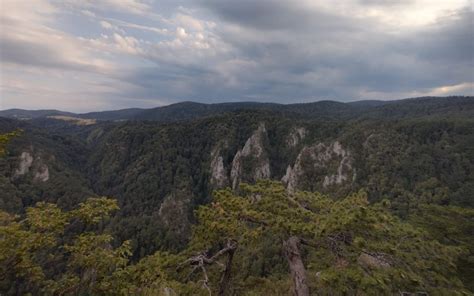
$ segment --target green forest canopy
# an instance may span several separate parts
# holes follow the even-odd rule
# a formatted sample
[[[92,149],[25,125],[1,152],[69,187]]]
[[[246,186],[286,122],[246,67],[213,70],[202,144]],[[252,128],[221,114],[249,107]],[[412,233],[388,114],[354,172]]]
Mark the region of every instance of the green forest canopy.
[[[188,247],[179,253],[158,252],[135,263],[129,262],[130,246],[127,241],[117,248],[111,246],[112,236],[100,232],[100,225],[118,208],[114,199],[92,198],[67,213],[53,204],[41,203],[28,209],[25,217],[14,216],[2,211],[0,215],[0,243],[1,289],[8,295],[38,291],[47,295],[75,295],[79,294],[100,295],[188,295],[286,295],[292,293],[299,295],[357,294],[372,295],[407,293],[421,293],[445,295],[468,294],[459,274],[459,257],[468,254],[469,239],[465,232],[472,229],[474,211],[453,209],[449,207],[437,207],[435,215],[457,212],[456,221],[463,221],[456,231],[452,229],[449,235],[456,244],[436,240],[436,229],[443,221],[429,223],[430,231],[402,221],[390,213],[388,200],[371,205],[367,200],[367,195],[362,191],[337,200],[318,193],[300,192],[290,196],[279,182],[261,181],[254,185],[242,184],[240,195],[226,189],[215,192],[212,203],[199,207],[196,214],[198,220]],[[87,225],[96,225],[95,230]]]

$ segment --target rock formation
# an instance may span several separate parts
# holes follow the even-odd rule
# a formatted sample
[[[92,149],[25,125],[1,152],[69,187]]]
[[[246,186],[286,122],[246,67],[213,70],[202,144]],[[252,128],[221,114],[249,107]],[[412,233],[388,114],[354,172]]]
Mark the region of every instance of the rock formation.
[[[287,146],[292,148],[297,146],[306,136],[307,135],[307,131],[304,127],[301,127],[297,128],[293,128],[288,136],[287,140],[286,141]]]
[[[352,167],[353,160],[350,152],[344,149],[338,140],[328,145],[320,143],[310,146],[305,146],[299,154],[293,166],[289,165],[287,168],[286,173],[281,180],[287,187],[289,192],[293,192],[298,189],[305,190],[313,190],[316,188],[306,188],[310,184],[313,186],[319,186],[318,191],[332,185],[338,185],[351,180],[355,173]]]
[[[31,173],[33,177],[33,181],[38,182],[45,182],[49,180],[50,176],[49,172],[49,168],[46,162],[39,156],[34,156],[32,152],[25,151],[21,153],[18,166],[15,170],[13,177],[18,178],[27,174]]]
[[[218,148],[213,150],[211,154],[211,162],[210,167],[211,173],[210,184],[212,188],[217,189],[226,187],[229,183],[229,178],[228,180],[227,172],[224,166],[224,163],[223,158],[220,154],[220,148],[219,150]]]
[[[271,177],[269,160],[267,154],[265,153],[263,141],[266,136],[266,130],[265,126],[262,122],[258,128],[246,142],[243,148],[236,153],[233,160],[232,165],[230,179],[231,177],[232,188],[236,189],[242,180],[244,175],[247,177],[245,181],[255,181],[259,179],[267,179]],[[248,166],[244,164],[246,160],[250,160],[251,162]]]

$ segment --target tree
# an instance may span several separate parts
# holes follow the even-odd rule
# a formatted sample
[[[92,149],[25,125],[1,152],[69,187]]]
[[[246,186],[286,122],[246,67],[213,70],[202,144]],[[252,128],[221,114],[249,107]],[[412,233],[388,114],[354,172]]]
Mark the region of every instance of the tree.
[[[409,292],[461,293],[465,291],[461,282],[456,276],[456,261],[462,250],[456,247],[445,246],[430,238],[426,232],[415,228],[390,214],[388,202],[370,205],[364,192],[356,193],[338,201],[317,193],[299,192],[290,196],[279,182],[261,181],[254,185],[242,185],[241,192],[240,196],[227,189],[215,193],[213,202],[209,205],[200,207],[197,212],[198,221],[188,253],[194,251],[201,254],[202,261],[187,266],[193,271],[202,270],[203,286],[211,292],[218,291],[222,285],[249,292],[258,288],[250,284],[250,277],[239,277],[239,283],[222,283],[222,278],[230,282],[230,276],[223,276],[231,263],[228,259],[225,264],[216,264],[217,260],[205,261],[225,252],[229,242],[233,242],[235,256],[247,255],[267,240],[279,246],[287,261],[287,270],[275,270],[266,277],[289,273],[293,283],[291,288],[294,295],[325,294],[357,294],[376,295]],[[232,275],[247,273],[241,269],[243,258],[236,258],[239,272]],[[187,263],[198,262],[193,258]]]
[[[21,135],[22,130],[17,130],[12,132],[1,134],[0,135],[0,157],[1,157],[5,156],[6,152],[6,148],[7,144],[11,141],[12,138],[17,137],[20,133]]]
[[[424,229],[429,232],[430,236],[442,243],[448,245],[460,247],[466,250],[465,255],[459,258],[458,267],[458,273],[464,284],[472,291],[474,290],[474,209],[464,208],[453,206],[443,206],[427,204],[419,204],[417,208],[413,209],[409,217],[409,221],[411,224]]]
[[[101,225],[117,207],[115,200],[104,198],[91,198],[69,212],[63,211],[53,204],[41,203],[27,210],[23,218],[0,211],[0,289],[4,295],[35,293],[66,295],[86,294],[91,295],[285,295],[291,293],[298,295],[320,294],[325,295],[376,295],[420,293],[453,295],[467,293],[457,275],[457,261],[464,249],[458,246],[446,246],[433,239],[424,231],[402,222],[389,212],[390,204],[386,202],[370,205],[364,192],[358,192],[338,201],[317,193],[299,192],[289,195],[280,182],[260,181],[255,185],[242,185],[239,195],[228,189],[215,192],[213,203],[198,208],[196,215],[198,220],[190,243],[186,249],[176,254],[158,252],[133,264],[129,263],[130,247],[127,241],[116,248],[112,247],[112,236],[91,230],[96,225]],[[468,224],[472,213],[455,210]]]
[[[77,209],[67,212],[62,211],[57,205],[40,202],[34,207],[26,209],[26,217],[22,218],[0,211],[0,289],[7,294],[15,294],[23,292],[40,291],[47,294],[66,294],[91,293],[96,294],[107,291],[109,285],[108,281],[112,274],[127,264],[130,253],[130,247],[128,242],[124,242],[121,246],[115,249],[111,247],[112,236],[105,234],[98,234],[94,232],[79,232],[74,235],[73,226],[81,228],[99,223],[108,217],[110,213],[118,209],[116,201],[102,197],[103,198],[91,198],[80,204]]]

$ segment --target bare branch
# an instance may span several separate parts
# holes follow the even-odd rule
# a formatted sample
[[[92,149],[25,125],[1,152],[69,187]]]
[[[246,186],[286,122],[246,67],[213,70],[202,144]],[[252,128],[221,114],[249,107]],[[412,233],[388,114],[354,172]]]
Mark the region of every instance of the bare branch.
[[[209,279],[207,271],[205,266],[215,264],[220,266],[224,268],[220,283],[219,291],[219,295],[224,295],[228,286],[228,282],[230,279],[230,273],[233,255],[238,245],[237,241],[230,239],[228,239],[224,248],[221,249],[212,256],[208,258],[207,252],[202,252],[197,255],[190,258],[179,264],[177,268],[178,271],[186,266],[194,266],[194,267],[187,277],[187,281],[198,269],[201,269],[204,278],[198,282],[203,282],[203,287],[208,291],[210,296],[212,294],[209,285]],[[227,255],[227,261],[225,265],[218,261],[217,260],[225,254]]]

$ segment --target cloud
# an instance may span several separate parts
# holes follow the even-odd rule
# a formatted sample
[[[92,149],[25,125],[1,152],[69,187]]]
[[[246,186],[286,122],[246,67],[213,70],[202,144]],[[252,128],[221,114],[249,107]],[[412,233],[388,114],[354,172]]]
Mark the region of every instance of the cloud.
[[[139,42],[136,38],[128,36],[122,36],[116,33],[113,34],[113,39],[115,42],[115,44],[119,51],[120,51],[131,54],[138,54],[142,51],[141,50],[139,46]]]
[[[396,6],[412,4],[414,3],[414,0],[359,0],[358,3],[362,4],[360,5],[375,6]]]
[[[185,29],[181,27],[178,27],[176,31],[176,35],[178,39],[183,39],[187,37],[187,34]]]
[[[205,30],[206,24],[205,24],[201,21],[195,18],[190,15],[181,13],[179,13],[173,18],[176,23],[186,27],[191,30],[200,32]]]
[[[114,28],[114,26],[108,22],[104,21],[100,21],[100,25],[104,28],[106,29],[110,29]]]
[[[465,0],[400,0],[380,1],[374,0],[320,1],[260,0],[193,0],[165,1],[105,0],[101,1],[83,0],[37,0],[33,2],[7,0],[2,2],[0,40],[2,76],[0,80],[3,108],[18,105],[50,106],[51,102],[63,109],[113,109],[125,107],[146,107],[185,100],[212,102],[243,100],[273,101],[286,103],[328,99],[341,100],[399,98],[420,95],[473,94],[474,41],[472,28],[473,10]],[[75,102],[92,102],[75,107]]]
[[[128,28],[140,30],[147,31],[160,34],[165,35],[169,32],[167,28],[159,28],[151,26],[147,26],[134,23],[132,23],[124,21],[111,18],[105,18],[110,22],[115,23],[115,27]]]
[[[80,9],[88,11],[92,10],[109,11],[116,11],[137,14],[145,14],[149,12],[151,8],[148,4],[142,1],[138,0],[102,0],[98,1],[92,0],[62,0],[60,1],[53,1],[58,5],[63,5],[71,7],[75,9]]]
[[[466,82],[468,83],[463,83],[455,85],[449,85],[433,88],[435,89],[430,90],[430,95],[439,96],[444,96],[455,95],[461,93],[468,93],[473,94],[474,92],[474,82]]]
[[[96,56],[90,56],[81,49],[82,45],[78,39],[51,28],[50,25],[55,14],[57,14],[57,10],[47,2],[42,0],[34,1],[33,7],[22,1],[15,2],[11,1],[7,1],[3,4],[3,8],[9,13],[1,13],[0,20],[2,27],[0,38],[2,63],[9,64],[11,63],[19,65],[97,72],[106,72],[112,68],[112,64]]]
[[[402,6],[400,11],[405,11],[414,0],[379,8],[378,14],[369,11],[360,15],[361,7],[354,6],[356,2],[346,1],[341,7],[335,4],[328,7],[322,0],[316,5],[309,1],[296,3],[279,1],[264,1],[255,6],[249,1],[204,1],[205,6],[219,17],[221,31],[219,35],[224,36],[223,41],[231,44],[242,59],[257,63],[258,67],[246,75],[239,75],[237,69],[225,76],[234,76],[233,81],[239,81],[241,89],[255,97],[272,97],[276,99],[311,100],[315,98],[327,97],[342,100],[361,98],[369,92],[398,97],[416,89],[425,90],[435,88],[441,85],[461,83],[472,80],[472,62],[473,58],[472,41],[472,26],[467,25],[472,19],[472,10],[463,7],[445,14],[434,23],[421,26],[416,22],[408,29],[401,30],[386,19],[385,14],[398,12],[393,10],[394,5]],[[424,10],[441,12],[445,6],[437,8],[432,5]],[[381,6],[377,3],[367,2],[363,5]],[[237,92],[233,95],[240,98],[246,94]],[[348,11],[355,12],[353,16],[348,15]]]

